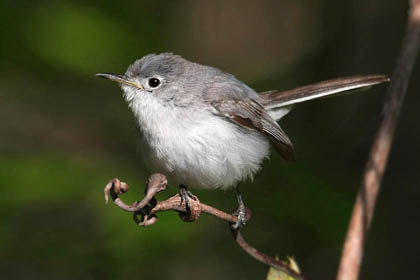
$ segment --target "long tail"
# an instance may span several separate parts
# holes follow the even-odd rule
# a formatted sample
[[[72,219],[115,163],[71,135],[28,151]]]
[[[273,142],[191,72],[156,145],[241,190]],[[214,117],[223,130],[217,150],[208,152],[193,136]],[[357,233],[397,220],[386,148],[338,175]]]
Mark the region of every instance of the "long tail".
[[[264,106],[270,113],[277,120],[289,112],[291,105],[302,102],[331,95],[368,87],[378,84],[391,81],[386,75],[366,75],[364,76],[356,76],[333,79],[285,91],[272,91],[260,93],[261,101]]]

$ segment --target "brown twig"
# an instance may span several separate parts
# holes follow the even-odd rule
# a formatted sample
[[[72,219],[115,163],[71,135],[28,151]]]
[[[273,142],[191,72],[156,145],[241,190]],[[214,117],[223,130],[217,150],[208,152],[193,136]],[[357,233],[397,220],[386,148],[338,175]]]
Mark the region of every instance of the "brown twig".
[[[267,255],[257,250],[253,247],[247,243],[238,230],[234,231],[231,231],[235,240],[241,248],[251,256],[261,262],[266,264],[275,269],[283,272],[298,280],[304,280],[303,276],[298,273],[283,262]]]
[[[123,210],[129,212],[133,212],[137,224],[141,226],[147,226],[151,225],[155,222],[157,222],[157,218],[153,218],[154,221],[148,221],[149,218],[156,217],[155,213],[167,211],[177,211],[181,213],[182,216],[186,211],[186,207],[185,203],[179,194],[174,195],[166,200],[162,201],[157,201],[154,197],[156,194],[166,189],[167,180],[163,174],[155,173],[150,176],[146,184],[146,195],[141,201],[128,205],[121,200],[118,195],[125,193],[128,189],[128,185],[116,178],[112,179],[106,186],[104,190],[106,203],[107,203],[109,194],[116,205]],[[191,212],[190,217],[181,217],[186,221],[193,221],[199,218],[201,212],[217,217],[230,223],[234,223],[237,221],[237,217],[200,202],[196,197],[190,200],[190,208]],[[248,220],[250,217],[250,212],[247,208]],[[137,219],[139,215],[142,216],[141,220]]]
[[[229,223],[233,224],[237,222],[237,216],[229,214],[213,207],[200,202],[195,195],[190,201],[190,210],[187,217],[186,203],[178,193],[163,201],[156,200],[154,196],[158,193],[166,189],[167,181],[165,176],[161,174],[152,174],[149,178],[146,184],[146,196],[140,201],[129,205],[123,202],[118,196],[128,191],[128,185],[116,178],[112,179],[106,186],[104,190],[106,204],[109,199],[109,194],[116,205],[124,211],[132,212],[135,222],[140,226],[148,226],[152,225],[158,221],[156,213],[167,211],[177,211],[183,221],[190,222],[197,220],[202,212],[212,215]],[[232,230],[233,236],[235,240],[244,251],[256,259],[263,263],[287,274],[298,280],[304,280],[303,276],[291,268],[285,263],[267,255],[259,251],[247,243],[238,230]],[[251,211],[247,207],[246,212],[246,218],[248,221],[251,217]]]
[[[420,0],[411,0],[411,4],[405,38],[403,42],[401,52],[388,89],[382,113],[382,117],[380,125],[366,165],[364,174],[354,207],[342,254],[341,260],[337,277],[338,280],[354,280],[358,279],[363,253],[363,248],[369,226],[371,222],[377,197],[380,189],[381,182],[386,166],[399,114],[402,106],[411,72],[419,50],[420,32]]]

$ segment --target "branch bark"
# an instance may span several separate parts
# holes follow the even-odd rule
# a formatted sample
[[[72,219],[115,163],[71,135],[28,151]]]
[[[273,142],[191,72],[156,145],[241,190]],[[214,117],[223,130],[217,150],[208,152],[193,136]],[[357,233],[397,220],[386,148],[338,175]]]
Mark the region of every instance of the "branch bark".
[[[420,0],[411,0],[407,29],[395,70],[392,76],[383,107],[380,125],[366,165],[364,175],[358,192],[344,246],[338,273],[337,280],[357,280],[360,273],[360,269],[366,237],[372,218],[377,197],[380,190],[381,182],[385,170],[397,123],[406,92],[409,79],[419,50],[420,34]]]

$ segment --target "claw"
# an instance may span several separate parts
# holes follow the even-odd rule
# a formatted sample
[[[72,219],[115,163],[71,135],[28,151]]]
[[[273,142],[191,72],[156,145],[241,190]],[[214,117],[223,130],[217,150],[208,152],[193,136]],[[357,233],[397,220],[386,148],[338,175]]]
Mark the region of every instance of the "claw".
[[[188,189],[186,185],[181,184],[179,187],[179,193],[181,197],[181,205],[185,200],[185,209],[186,207],[185,215],[184,215],[186,220],[190,220],[189,219],[191,216],[191,205],[190,198],[196,201],[197,199],[197,197],[192,194]]]
[[[231,225],[232,229],[236,231],[237,230],[245,226],[247,220],[246,213],[246,208],[244,204],[243,203],[239,205],[238,209],[233,215],[238,217],[237,221],[233,224]]]
[[[247,210],[243,201],[242,198],[241,194],[239,190],[239,186],[236,187],[236,188],[238,203],[239,205],[237,210],[233,215],[237,216],[238,217],[237,221],[233,224],[231,225],[232,229],[236,231],[245,226],[247,219]]]

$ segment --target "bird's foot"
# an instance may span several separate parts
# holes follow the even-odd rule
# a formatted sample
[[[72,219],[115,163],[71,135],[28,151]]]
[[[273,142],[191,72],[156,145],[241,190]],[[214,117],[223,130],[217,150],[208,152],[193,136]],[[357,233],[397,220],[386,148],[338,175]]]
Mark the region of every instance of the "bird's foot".
[[[181,197],[181,205],[185,200],[185,209],[186,207],[185,215],[187,218],[191,216],[191,206],[190,199],[197,200],[197,197],[191,193],[186,185],[181,184],[179,187],[179,194]]]
[[[232,224],[231,225],[232,230],[238,230],[245,226],[245,225],[247,221],[246,208],[244,204],[242,203],[240,203],[238,209],[231,215],[237,216],[237,218],[238,218],[236,222]]]

